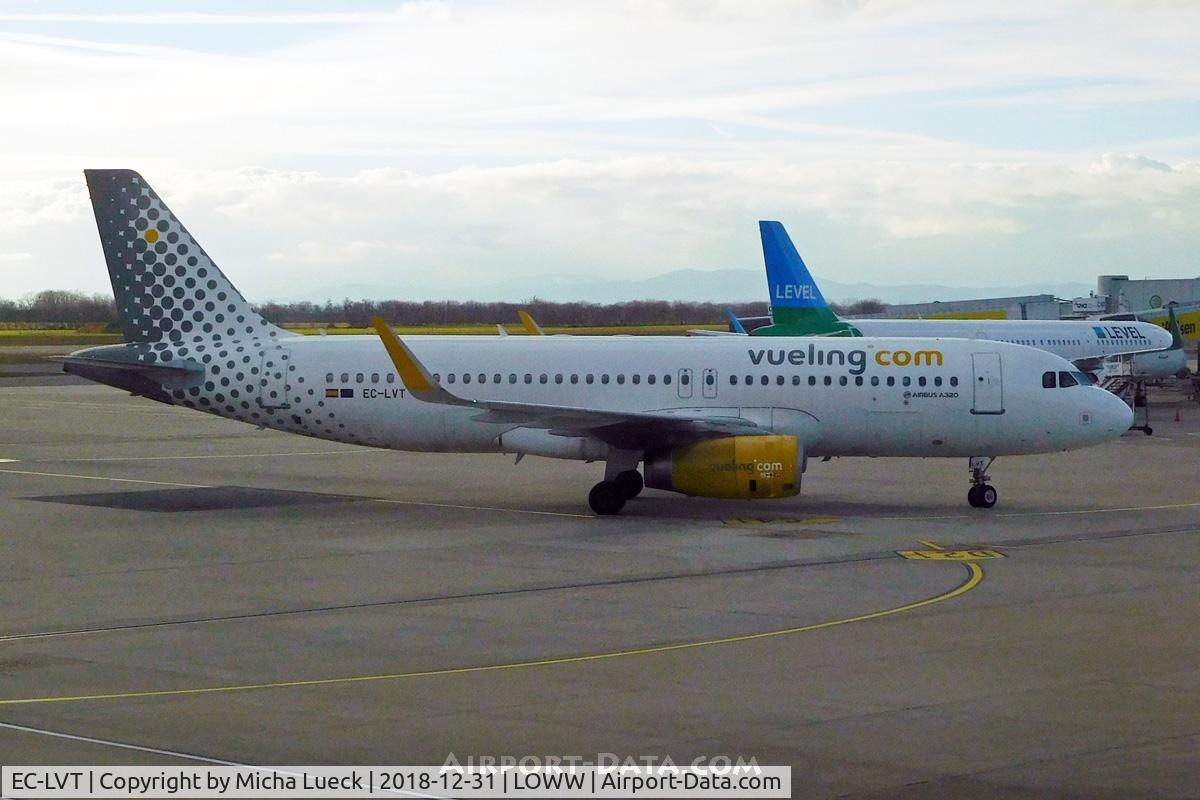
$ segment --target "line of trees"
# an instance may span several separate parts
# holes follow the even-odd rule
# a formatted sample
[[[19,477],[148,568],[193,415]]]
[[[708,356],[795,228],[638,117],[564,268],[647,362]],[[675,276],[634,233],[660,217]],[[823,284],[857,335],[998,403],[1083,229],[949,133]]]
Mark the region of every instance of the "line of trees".
[[[307,302],[285,303],[268,302],[255,307],[266,319],[277,324],[301,323],[330,325],[342,323],[365,328],[376,314],[397,324],[422,325],[515,323],[518,309],[527,309],[540,324],[547,326],[588,326],[698,324],[720,324],[727,321],[726,312],[731,307],[739,317],[763,316],[769,312],[767,302],[731,304],[646,300],[607,304],[580,302],[552,302],[533,298],[523,303],[438,301],[420,302],[353,300],[320,304]],[[85,324],[117,324],[116,308],[111,296],[47,289],[18,301],[0,299],[0,322],[80,325]],[[831,304],[839,314],[876,313],[884,311],[884,305],[875,299],[847,305]]]

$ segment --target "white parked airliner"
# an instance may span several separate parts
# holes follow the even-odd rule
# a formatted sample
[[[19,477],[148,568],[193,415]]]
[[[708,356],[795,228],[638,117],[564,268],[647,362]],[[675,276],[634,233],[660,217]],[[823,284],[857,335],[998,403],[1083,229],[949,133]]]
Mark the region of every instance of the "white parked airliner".
[[[1131,411],[1120,399],[1093,386],[1066,360],[1033,348],[999,342],[950,339],[673,337],[491,337],[421,336],[402,341],[380,320],[377,336],[302,337],[290,334],[259,317],[139,174],[126,170],[85,171],[127,344],[86,349],[65,360],[66,371],[153,399],[271,428],[347,443],[416,451],[513,453],[606,462],[605,478],[590,491],[590,506],[599,514],[617,513],[644,484],[689,495],[753,499],[796,495],[809,456],[950,456],[971,458],[971,505],[991,507],[997,499],[986,473],[993,457],[1079,448],[1117,437],[1130,427]]]
[[[1155,324],[1132,318],[1124,320],[1064,320],[840,319],[828,306],[811,274],[781,223],[774,221],[759,221],[772,313],[772,324],[753,330],[755,336],[835,335],[853,336],[969,338],[1007,342],[1039,348],[1063,357],[1087,372],[1098,372],[1107,358],[1167,350],[1174,345],[1171,333]]]

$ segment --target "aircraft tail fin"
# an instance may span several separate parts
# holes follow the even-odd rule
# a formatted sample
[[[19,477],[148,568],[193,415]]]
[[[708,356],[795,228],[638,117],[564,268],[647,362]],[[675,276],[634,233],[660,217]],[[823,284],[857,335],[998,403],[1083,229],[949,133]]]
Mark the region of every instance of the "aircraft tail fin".
[[[1184,338],[1177,317],[1174,303],[1168,304],[1168,323],[1167,328],[1172,337],[1172,344],[1169,350],[1181,350],[1184,346]]]
[[[518,313],[525,331],[527,335],[536,336],[544,336],[545,334],[541,326],[537,323],[529,312],[523,309],[519,309]]]
[[[261,318],[143,178],[132,170],[88,169],[85,175],[115,298],[121,328],[128,342],[186,344],[238,339],[269,340],[293,335]]]
[[[782,224],[776,221],[760,221],[759,224],[771,304],[772,324],[754,330],[752,335],[799,336],[814,335],[837,336],[861,336],[857,329],[841,320],[829,307]]]
[[[732,309],[727,309],[727,313],[731,332],[743,335],[747,333],[742,323],[738,318]]]

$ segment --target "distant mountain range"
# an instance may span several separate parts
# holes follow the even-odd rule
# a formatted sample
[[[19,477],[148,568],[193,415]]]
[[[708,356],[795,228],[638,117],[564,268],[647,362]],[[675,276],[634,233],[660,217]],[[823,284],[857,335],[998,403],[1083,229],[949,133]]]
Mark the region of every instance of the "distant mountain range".
[[[362,300],[403,300],[410,301],[447,300],[493,302],[520,302],[536,297],[543,300],[562,302],[583,301],[606,303],[651,299],[722,303],[764,301],[768,299],[764,275],[760,271],[728,269],[712,271],[679,270],[636,281],[585,279],[574,276],[519,277],[496,283],[450,289],[400,284],[391,285],[351,284],[334,285],[296,295],[272,298],[280,302]],[[955,287],[919,284],[881,286],[865,283],[846,283],[818,278],[823,293],[830,302],[876,299],[889,303],[910,303],[1045,294],[1068,298],[1086,295],[1093,285],[1077,283]]]

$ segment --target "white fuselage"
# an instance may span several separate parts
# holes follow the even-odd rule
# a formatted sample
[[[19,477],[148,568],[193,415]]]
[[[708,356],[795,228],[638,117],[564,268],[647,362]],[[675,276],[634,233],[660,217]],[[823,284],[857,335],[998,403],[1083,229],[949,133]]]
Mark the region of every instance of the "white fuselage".
[[[854,338],[521,337],[413,336],[405,342],[444,388],[467,400],[533,403],[614,411],[661,411],[700,416],[743,417],[766,431],[798,436],[808,455],[917,456],[1002,455],[1056,451],[1091,445],[1118,435],[1129,425],[1129,410],[1117,397],[1090,385],[1043,389],[1043,373],[1074,370],[1064,360],[1036,349],[991,341]],[[286,337],[263,353],[236,353],[238,342],[223,342],[199,385],[171,388],[175,402],[250,423],[336,441],[413,451],[516,452],[589,460],[605,458],[606,446],[596,438],[482,419],[482,409],[425,402],[406,390],[380,340],[373,336]]]
[[[997,341],[1036,347],[1074,362],[1101,360],[1114,356],[1160,350],[1172,346],[1171,334],[1153,323],[1134,321],[1021,320],[956,320],[856,319],[848,320],[866,336],[899,337],[951,337]]]

